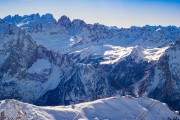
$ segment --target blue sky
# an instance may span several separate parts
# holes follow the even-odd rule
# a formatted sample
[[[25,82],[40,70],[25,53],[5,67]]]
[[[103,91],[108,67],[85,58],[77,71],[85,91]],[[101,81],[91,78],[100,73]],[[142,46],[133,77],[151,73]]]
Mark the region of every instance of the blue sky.
[[[164,25],[162,26],[173,25],[180,26],[180,0],[0,0],[0,19],[8,15],[13,15],[17,14],[22,15],[36,13],[44,14],[47,13],[52,13],[57,20],[61,15],[66,15],[72,19],[82,19],[88,23],[99,23],[104,24],[110,26],[127,27],[134,26],[143,26],[148,24],[151,25]]]

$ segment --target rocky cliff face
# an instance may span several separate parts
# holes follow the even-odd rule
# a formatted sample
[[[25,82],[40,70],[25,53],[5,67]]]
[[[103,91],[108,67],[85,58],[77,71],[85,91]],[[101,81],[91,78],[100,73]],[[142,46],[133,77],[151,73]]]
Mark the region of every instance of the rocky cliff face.
[[[148,97],[152,97],[167,103],[167,104],[175,109],[179,110],[180,108],[179,102],[180,98],[178,81],[180,77],[179,76],[178,66],[180,61],[178,57],[180,53],[179,48],[179,38],[180,32],[179,28],[172,26],[165,27],[157,26],[132,27],[127,29],[123,28],[113,28],[98,24],[91,25],[77,19],[72,21],[67,17],[63,16],[56,22],[54,18],[49,14],[41,16],[34,14],[29,16],[9,16],[0,21],[1,52],[0,63],[0,92],[1,94],[0,99],[12,98],[40,105],[67,105],[69,104],[95,100],[101,98],[118,95],[123,95],[130,94],[134,96]],[[171,90],[166,94],[163,90],[171,84],[171,80],[174,81]]]
[[[157,75],[158,79],[159,82],[157,88],[150,94],[148,95],[152,97],[160,100],[167,103],[171,107],[175,109],[179,109],[180,105],[179,101],[180,95],[179,97],[179,92],[178,92],[180,88],[179,89],[180,77],[180,56],[179,58],[180,50],[180,41],[178,41],[174,43],[170,46],[170,48],[166,50],[166,51],[160,59],[157,64],[158,76]]]

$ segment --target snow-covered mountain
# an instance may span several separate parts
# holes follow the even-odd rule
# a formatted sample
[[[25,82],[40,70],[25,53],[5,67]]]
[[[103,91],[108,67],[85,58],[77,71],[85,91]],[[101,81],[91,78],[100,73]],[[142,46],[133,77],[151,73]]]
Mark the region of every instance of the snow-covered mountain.
[[[17,25],[17,26],[30,31],[33,30],[35,32],[39,31],[43,31],[43,28],[48,27],[52,27],[54,23],[55,25],[56,23],[56,21],[51,14],[46,14],[41,16],[38,14],[34,14],[30,15],[26,15],[22,16],[16,15],[12,17],[11,15],[10,17],[10,15],[4,18],[4,21],[6,21],[13,24]]]
[[[40,16],[39,14],[33,14],[31,15],[20,16],[18,15],[5,17],[4,20],[10,23],[14,23],[21,28],[26,30],[33,38],[37,43],[44,46],[50,50],[61,51],[67,51],[68,48],[72,48],[67,52],[78,50],[84,48],[88,46],[96,45],[100,45],[100,46],[109,44],[111,45],[128,47],[126,46],[133,46],[140,45],[144,47],[162,47],[168,45],[179,38],[179,29],[175,26],[169,26],[165,27],[161,26],[149,26],[147,25],[143,27],[120,28],[114,28],[99,24],[87,24],[82,20],[76,19],[71,21],[67,16],[63,16],[56,22],[52,15],[48,14]]]
[[[121,97],[113,97],[104,99],[100,99],[95,101],[84,103],[66,106],[61,106],[49,107],[51,106],[43,107],[39,107],[34,105],[21,102],[20,102],[16,100],[6,100],[0,101],[0,117],[4,120],[14,119],[25,120],[29,120],[33,119],[40,120],[59,120],[63,119],[68,120],[107,120],[105,119],[112,120],[122,119],[125,120],[142,120],[140,119],[147,120],[176,120],[180,119],[180,116],[176,113],[170,110],[166,105],[161,103],[161,102],[151,99],[145,98],[132,98],[128,96],[125,96]],[[152,102],[155,106],[149,111],[148,107]]]
[[[173,26],[169,26],[165,27],[161,26],[151,26],[124,28],[109,27],[101,24],[86,24],[84,21],[77,19],[71,21],[67,16],[62,16],[57,22],[51,14],[42,15],[36,14],[20,16],[18,15],[8,16],[0,20],[0,44],[1,48],[0,61],[0,99],[15,99],[39,105],[68,105],[72,103],[78,103],[92,101],[97,99],[119,95],[125,95],[129,94],[138,97],[150,97],[157,99],[166,103],[175,110],[180,110],[180,99],[179,74],[180,70],[178,67],[180,63],[179,52],[180,54],[180,28]],[[173,85],[167,93],[166,92],[171,84],[173,80]]]

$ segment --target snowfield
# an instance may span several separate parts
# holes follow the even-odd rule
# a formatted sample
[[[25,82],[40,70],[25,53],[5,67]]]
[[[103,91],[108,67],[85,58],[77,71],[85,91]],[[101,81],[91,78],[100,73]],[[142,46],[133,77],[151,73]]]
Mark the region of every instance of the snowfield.
[[[42,70],[49,69],[51,68],[50,62],[49,64],[49,61],[41,59],[38,60],[29,68],[27,72],[30,73],[41,73],[44,71]]]
[[[102,99],[97,100],[95,101],[78,104],[66,106],[58,106],[54,107],[50,106],[42,107],[29,104],[21,102],[14,100],[4,100],[0,102],[0,118],[4,120],[14,119],[27,120],[35,119],[36,120],[121,120],[141,120],[139,119],[146,120],[166,120],[169,118],[179,118],[180,120],[180,116],[178,115],[174,112],[169,109],[166,105],[161,103],[158,101],[152,99],[146,98],[134,98],[130,96],[123,96],[121,97],[113,97]],[[149,107],[149,106],[152,102],[154,105],[153,107]]]

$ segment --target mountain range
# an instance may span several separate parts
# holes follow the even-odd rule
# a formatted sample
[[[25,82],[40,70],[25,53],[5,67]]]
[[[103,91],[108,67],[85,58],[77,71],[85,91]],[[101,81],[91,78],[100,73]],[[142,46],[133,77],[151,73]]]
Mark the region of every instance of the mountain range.
[[[37,14],[21,16],[17,15],[13,16],[8,16],[3,19],[0,19],[0,99],[14,99],[37,105],[48,106],[67,105],[93,101],[98,99],[116,96],[130,95],[134,97],[147,98],[152,98],[165,103],[174,110],[180,110],[180,37],[180,27],[172,26],[151,26],[147,25],[142,27],[133,26],[129,28],[123,28],[111,27],[99,24],[86,24],[83,20],[75,19],[71,21],[67,16],[62,16],[58,21],[50,14],[41,15]]]

